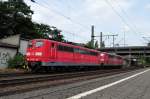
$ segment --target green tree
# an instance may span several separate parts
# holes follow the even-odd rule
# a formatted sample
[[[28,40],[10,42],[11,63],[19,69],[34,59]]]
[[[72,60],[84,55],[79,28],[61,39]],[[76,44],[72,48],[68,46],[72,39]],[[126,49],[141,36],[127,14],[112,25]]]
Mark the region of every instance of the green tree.
[[[94,47],[92,45],[91,41],[90,41],[86,43],[85,46],[85,47],[93,49],[97,49],[98,47],[98,41],[95,42]],[[102,45],[102,47],[105,47],[105,44],[103,40]]]
[[[98,47],[98,41],[96,41],[95,44],[94,48],[97,49]]]
[[[94,47],[92,45],[91,41],[90,41],[86,43],[85,46],[85,47],[93,49]]]
[[[24,38],[30,39],[39,38],[51,39],[59,41],[63,41],[63,35],[60,34],[61,31],[56,28],[52,27],[51,27],[48,25],[36,23],[32,22],[32,16],[33,12],[27,4],[22,0],[10,0],[3,2],[4,1],[0,1],[0,38],[3,38],[8,36],[17,34],[21,34],[21,37]],[[34,2],[36,1],[32,0],[30,1]]]
[[[55,27],[51,27],[48,25],[35,23],[34,26],[35,31],[39,36],[40,34],[40,38],[51,39],[58,41],[64,41],[64,38],[62,34],[61,36],[61,30],[60,30]]]
[[[49,35],[52,30],[51,31],[50,26],[44,24],[34,23],[34,29],[35,33],[36,33],[41,36],[38,38],[43,38],[48,39],[49,38],[48,35],[48,33]]]
[[[54,27],[51,33],[52,34],[52,38],[57,41],[65,41],[64,38],[65,37],[61,34],[61,30],[58,29]]]
[[[102,44],[102,48],[106,47],[105,46],[105,42],[103,40]]]
[[[29,9],[31,8],[25,4],[23,0],[9,0],[7,1],[0,1],[0,20],[1,18],[0,23],[0,38],[6,37],[12,35],[17,34],[21,34],[25,33],[29,34],[34,31],[31,30],[33,30],[32,25],[33,25],[31,19],[31,15],[32,17],[33,11]]]

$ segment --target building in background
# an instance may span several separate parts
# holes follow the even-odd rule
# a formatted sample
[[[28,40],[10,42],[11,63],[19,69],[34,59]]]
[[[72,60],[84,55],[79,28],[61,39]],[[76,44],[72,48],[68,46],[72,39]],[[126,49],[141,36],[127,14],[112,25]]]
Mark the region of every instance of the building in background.
[[[7,61],[8,63],[9,58],[13,58],[16,54],[18,50],[19,47],[20,37],[19,35],[14,35],[16,36],[7,37],[9,38],[0,39],[0,69],[4,69],[7,68],[8,64]]]

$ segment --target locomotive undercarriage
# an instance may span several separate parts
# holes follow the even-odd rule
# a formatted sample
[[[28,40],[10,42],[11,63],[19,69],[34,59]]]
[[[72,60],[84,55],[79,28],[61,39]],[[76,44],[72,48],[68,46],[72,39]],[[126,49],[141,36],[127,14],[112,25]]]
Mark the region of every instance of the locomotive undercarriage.
[[[52,62],[28,62],[28,66],[32,72],[39,72],[44,71],[44,72],[59,71],[70,71],[74,70],[72,71],[84,70],[88,70],[103,69],[111,69],[122,68],[122,65],[115,65],[117,66],[112,65],[98,64],[84,64],[86,63],[78,64],[68,63]]]

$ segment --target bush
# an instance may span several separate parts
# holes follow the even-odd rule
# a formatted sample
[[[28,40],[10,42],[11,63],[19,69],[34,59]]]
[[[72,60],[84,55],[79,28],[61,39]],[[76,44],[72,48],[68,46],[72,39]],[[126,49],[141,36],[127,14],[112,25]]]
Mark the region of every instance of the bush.
[[[22,54],[19,54],[15,55],[12,59],[11,57],[8,61],[8,68],[23,68],[25,64],[25,59],[23,55]]]

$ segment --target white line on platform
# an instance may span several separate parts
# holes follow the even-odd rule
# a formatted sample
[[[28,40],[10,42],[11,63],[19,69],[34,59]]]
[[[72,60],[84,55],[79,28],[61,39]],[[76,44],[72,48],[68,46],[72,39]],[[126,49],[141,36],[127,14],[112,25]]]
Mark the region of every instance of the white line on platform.
[[[118,84],[122,82],[130,79],[137,76],[149,71],[150,71],[150,69],[144,71],[133,75],[120,80],[114,82],[103,86],[101,86],[95,89],[85,92],[81,93],[71,97],[67,98],[68,99],[78,99],[82,98],[86,96],[94,93],[102,90],[112,86]]]

